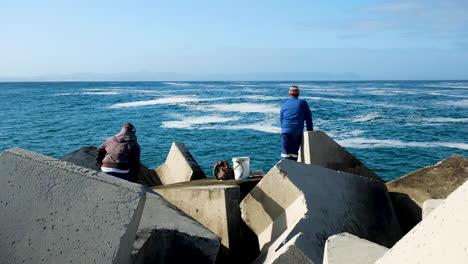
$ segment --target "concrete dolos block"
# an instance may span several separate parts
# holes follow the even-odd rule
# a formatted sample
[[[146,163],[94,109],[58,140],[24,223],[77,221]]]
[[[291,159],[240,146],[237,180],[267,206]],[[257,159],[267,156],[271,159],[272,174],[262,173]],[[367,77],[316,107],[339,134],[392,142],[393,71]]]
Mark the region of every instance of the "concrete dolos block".
[[[328,238],[325,244],[324,259],[323,264],[372,264],[381,257],[389,250],[387,248],[348,233],[339,233],[341,234],[334,235]]]
[[[299,161],[307,164],[311,164],[338,171],[346,172],[351,174],[363,176],[382,181],[380,177],[367,167],[350,153],[331,138],[323,131],[308,131],[304,133],[303,140],[299,154]]]
[[[435,199],[444,199],[451,193],[468,179],[468,159],[461,156],[452,156],[434,165],[426,167],[413,172],[395,180],[391,181],[386,184],[389,191],[394,192],[407,193],[421,208],[424,200]]]
[[[376,264],[390,264],[399,263],[412,264],[421,263],[428,264],[451,263],[449,264],[467,263],[468,255],[468,182],[465,183],[448,196],[447,198],[438,208],[428,215],[415,227],[391,248]]]
[[[0,257],[2,263],[130,263],[130,256],[146,198],[145,192],[140,185],[121,180],[111,176],[25,150],[16,148],[4,151],[0,156]]]
[[[243,222],[241,218],[239,205],[241,200],[257,183],[259,179],[221,181],[214,179],[203,179],[193,181],[161,186],[152,189],[162,196],[168,201],[188,215],[192,217],[200,223],[220,237],[222,245],[219,258],[224,260],[227,256],[231,261],[235,259],[239,262],[246,263],[258,256],[258,242],[255,235]]]
[[[193,157],[187,149],[183,143],[177,142],[173,142],[166,160],[164,164],[155,169],[156,173],[161,181],[163,185],[194,180],[199,179],[206,178],[206,176],[197,163]]]
[[[98,171],[100,171],[100,167],[96,164],[96,155],[95,155],[97,148],[93,146],[85,146],[60,158],[60,160],[66,161],[80,166]],[[154,170],[151,170],[144,166],[145,165],[140,164],[140,169],[138,182],[145,184],[149,186],[153,186],[162,185]]]
[[[407,194],[401,193],[389,192],[393,207],[399,221],[400,226],[403,236],[408,232],[422,220],[422,211],[421,207],[410,198]]]
[[[296,241],[296,246],[302,250],[306,256],[316,263],[322,263],[324,242],[331,235],[344,232],[349,232],[384,246],[391,247],[401,236],[401,231],[384,183],[375,180],[302,163],[286,160],[282,160],[275,165],[260,182],[246,197],[241,203],[242,217],[246,223],[258,236],[260,247],[264,253],[270,247],[273,251],[284,242],[302,231],[304,237]]]
[[[310,264],[314,264],[302,251],[301,249],[296,246],[296,242],[303,238],[303,234],[299,233],[293,237],[283,245],[280,249],[276,251],[267,258],[269,259],[253,262],[256,264]]]
[[[213,233],[162,198],[159,194],[147,192],[147,200],[143,212],[132,254],[134,260],[133,264],[154,263],[215,263],[220,245],[220,239]]]
[[[445,200],[446,199],[429,199],[431,200],[426,200],[423,204],[422,213],[422,217],[424,218],[426,217],[433,211],[442,204]]]

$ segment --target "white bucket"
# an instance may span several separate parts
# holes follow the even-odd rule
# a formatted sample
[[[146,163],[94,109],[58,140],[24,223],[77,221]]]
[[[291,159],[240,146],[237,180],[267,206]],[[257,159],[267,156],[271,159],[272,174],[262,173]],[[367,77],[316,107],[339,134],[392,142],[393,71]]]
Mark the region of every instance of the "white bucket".
[[[250,157],[239,157],[235,158],[232,158],[235,179],[239,179],[250,175]]]

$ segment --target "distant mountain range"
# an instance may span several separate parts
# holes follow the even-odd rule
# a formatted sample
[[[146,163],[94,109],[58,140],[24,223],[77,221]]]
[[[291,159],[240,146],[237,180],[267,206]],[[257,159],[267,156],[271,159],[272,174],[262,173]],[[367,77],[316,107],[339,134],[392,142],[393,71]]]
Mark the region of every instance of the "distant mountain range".
[[[6,82],[10,81],[15,82],[28,81],[274,81],[297,80],[360,80],[359,76],[353,73],[336,73],[314,72],[268,72],[246,73],[231,73],[209,74],[187,74],[171,72],[125,72],[121,73],[81,73],[67,74],[47,75],[27,77],[0,77],[0,81]]]

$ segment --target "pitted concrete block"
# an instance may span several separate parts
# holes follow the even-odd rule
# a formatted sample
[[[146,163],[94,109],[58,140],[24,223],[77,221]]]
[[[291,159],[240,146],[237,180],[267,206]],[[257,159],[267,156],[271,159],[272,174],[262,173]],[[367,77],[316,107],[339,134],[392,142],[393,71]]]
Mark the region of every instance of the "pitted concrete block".
[[[429,199],[431,200],[426,200],[423,204],[422,213],[422,217],[424,218],[426,217],[433,211],[442,204],[445,200],[446,199]]]
[[[220,238],[193,219],[169,203],[158,194],[147,192],[147,199],[140,224],[138,228],[137,236],[132,254],[134,260],[134,264],[153,263],[215,263],[220,245]]]
[[[348,233],[339,233],[341,234],[334,235],[328,238],[325,245],[324,258],[323,264],[372,264],[381,257],[388,251],[388,248],[379,245],[364,239],[360,238]]]
[[[111,176],[22,149],[6,149],[0,156],[0,258],[3,263],[131,263],[130,255],[146,199],[145,192],[141,186]]]
[[[338,171],[341,171],[356,175],[367,177],[377,180],[382,181],[380,177],[367,167],[350,153],[331,138],[323,131],[308,131],[304,133],[303,140],[299,154],[299,161],[307,164],[311,164]]]
[[[300,233],[293,237],[272,254],[268,256],[268,259],[264,260],[260,258],[253,263],[255,264],[314,264],[303,252],[301,249],[296,246],[296,242],[302,238],[304,234]]]
[[[222,245],[218,259],[220,262],[226,261],[230,263],[249,263],[258,256],[259,253],[257,237],[245,224],[241,219],[239,205],[240,202],[258,182],[260,178],[254,179],[221,181],[211,178],[197,180],[155,187],[153,190],[162,196],[175,206],[199,222],[220,237]]]
[[[188,150],[183,143],[177,142],[173,142],[165,163],[155,169],[156,173],[161,181],[163,185],[200,179],[206,178],[206,176]]]
[[[392,247],[376,264],[391,264],[398,263],[413,264],[420,263],[429,264],[450,263],[459,264],[466,263],[468,256],[468,214],[468,182],[465,183],[448,196],[445,200],[436,210],[424,217],[422,221]]]
[[[220,237],[222,245],[228,248],[239,244],[240,234],[239,229],[241,217],[239,208],[240,196],[239,187],[235,185],[221,185],[199,186],[176,185],[171,188],[171,184],[160,188],[154,188],[153,190],[179,209],[199,222]]]
[[[401,230],[384,183],[369,178],[336,171],[317,166],[286,160],[282,160],[273,167],[241,203],[242,217],[246,223],[258,236],[260,246],[263,254],[272,255],[283,241],[287,241],[299,233],[303,233],[302,237],[295,242],[297,247],[310,259],[316,263],[322,263],[324,243],[328,237],[334,234],[345,232],[349,232],[369,240],[388,247],[392,246],[401,236]]]
[[[86,146],[79,149],[60,158],[60,160],[66,161],[80,166],[98,171],[102,171],[96,162],[96,152],[97,148],[93,146]],[[150,186],[157,186],[162,184],[154,171],[149,169],[142,164],[140,164],[140,170],[138,178],[138,182]]]
[[[389,191],[394,192],[407,193],[421,208],[424,201],[431,199],[444,199],[465,182],[468,178],[468,158],[455,155],[441,161],[434,165],[423,168],[406,175],[402,177],[389,182],[386,184]]]

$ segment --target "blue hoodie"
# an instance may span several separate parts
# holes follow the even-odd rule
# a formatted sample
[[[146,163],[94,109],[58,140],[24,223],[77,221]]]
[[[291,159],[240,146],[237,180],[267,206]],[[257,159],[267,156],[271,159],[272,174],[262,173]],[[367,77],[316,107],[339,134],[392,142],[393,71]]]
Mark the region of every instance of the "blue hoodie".
[[[307,127],[307,131],[313,131],[312,115],[309,107],[306,101],[304,100],[292,97],[281,106],[280,116],[281,126],[281,133],[299,134],[303,132],[304,128],[304,122],[306,122]]]

